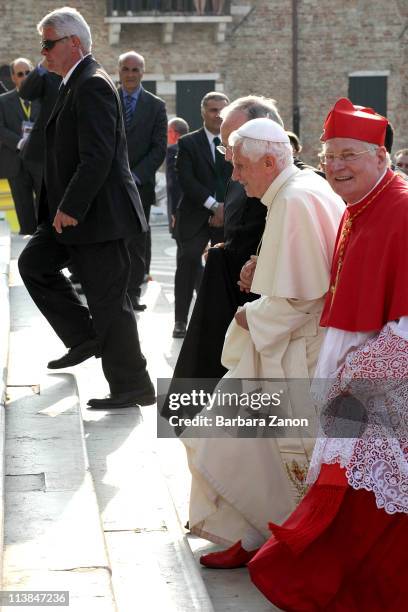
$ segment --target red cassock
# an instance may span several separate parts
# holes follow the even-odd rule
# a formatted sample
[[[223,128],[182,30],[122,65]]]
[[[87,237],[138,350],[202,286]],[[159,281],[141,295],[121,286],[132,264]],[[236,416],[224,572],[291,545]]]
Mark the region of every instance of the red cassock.
[[[332,266],[330,286],[336,290],[334,295],[331,290],[327,295],[320,324],[324,327],[333,327],[349,331],[367,332],[380,329],[388,322],[408,314],[408,183],[388,169],[382,180],[370,194],[360,202],[346,209],[338,232]],[[363,210],[353,221],[351,232],[346,240],[342,268],[336,282],[342,232],[350,216],[354,217],[359,210]]]
[[[374,495],[364,490],[357,491],[349,487],[342,468],[336,464],[323,466],[319,478],[293,513],[281,527],[270,524],[273,535],[248,565],[252,581],[270,601],[283,610],[291,612],[406,612],[408,608],[408,515],[399,513],[391,515],[377,508]]]
[[[283,610],[293,612],[408,612],[408,515],[401,512],[390,514],[378,508],[372,491],[354,489],[349,486],[344,470],[337,464],[323,464],[318,478],[300,504],[283,525],[269,525],[273,535],[248,564],[252,581],[270,601]],[[347,209],[340,228],[333,263],[331,286],[336,289],[327,296],[321,324],[349,331],[364,331],[379,330],[389,321],[408,315],[408,187],[406,182],[388,172],[371,194],[361,202]],[[355,216],[345,247],[341,253],[341,234],[351,215]],[[354,214],[364,207],[374,194],[373,199],[359,215]],[[339,258],[343,258],[340,274],[337,274]]]

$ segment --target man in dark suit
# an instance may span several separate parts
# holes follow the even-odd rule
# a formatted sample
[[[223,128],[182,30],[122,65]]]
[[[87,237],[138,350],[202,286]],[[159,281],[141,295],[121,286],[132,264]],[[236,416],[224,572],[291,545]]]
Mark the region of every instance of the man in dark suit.
[[[144,89],[141,83],[145,69],[145,61],[143,56],[133,51],[120,55],[118,68],[121,85],[119,89],[119,93],[123,108],[128,149],[129,165],[140,195],[147,222],[149,224],[151,206],[155,203],[155,174],[165,157],[167,145],[167,115],[164,101]],[[139,300],[144,276],[149,274],[151,255],[151,236],[149,227],[146,237],[145,249],[141,248],[140,240],[131,240],[128,245],[132,264],[128,292],[135,310],[144,310],[145,306],[140,304]]]
[[[32,103],[25,99],[20,90],[22,83],[33,67],[30,61],[24,58],[18,58],[10,64],[11,79],[17,88],[0,96],[0,177],[7,178],[9,183],[20,228],[20,234],[33,234],[36,228],[36,212],[37,204],[34,195],[38,198],[41,185],[41,175],[36,169],[23,161],[19,152],[28,144],[33,123],[37,118],[40,111],[40,105],[38,101]]]
[[[216,92],[208,92],[201,101],[201,111],[204,124],[202,128],[179,139],[179,150],[177,158],[177,168],[182,195],[177,212],[175,229],[178,248],[177,265],[175,279],[175,325],[172,336],[179,339],[185,336],[188,313],[194,290],[200,283],[203,269],[201,261],[202,254],[209,241],[213,244],[223,241],[223,216],[224,200],[227,182],[231,175],[232,167],[217,149],[220,144],[220,127],[221,123],[220,112],[229,102],[226,95]]]
[[[47,364],[52,369],[76,365],[93,355],[102,357],[102,368],[110,388],[110,395],[103,399],[92,399],[87,403],[93,408],[119,408],[155,402],[155,395],[140,348],[135,318],[127,292],[130,264],[126,241],[146,230],[146,222],[136,187],[130,173],[120,99],[113,82],[91,55],[91,33],[88,25],[77,10],[66,7],[51,12],[37,26],[42,36],[42,52],[47,58],[49,69],[63,76],[63,84],[46,129],[46,157],[43,187],[41,193],[38,229],[20,256],[19,267],[22,278],[32,298],[60,338],[69,349],[66,355]],[[69,282],[60,271],[70,259],[75,263],[89,308],[83,305]]]
[[[178,141],[180,137],[188,133],[189,129],[188,123],[180,117],[175,117],[168,121],[168,145],[166,155],[166,181],[167,203],[169,230],[174,239],[174,230],[176,209],[181,198],[181,190],[176,168],[176,162],[178,151]]]

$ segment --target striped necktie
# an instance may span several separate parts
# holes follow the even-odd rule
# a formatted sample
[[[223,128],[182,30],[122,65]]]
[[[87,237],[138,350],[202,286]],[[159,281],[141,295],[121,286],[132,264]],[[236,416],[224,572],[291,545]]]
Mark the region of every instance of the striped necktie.
[[[124,97],[125,105],[125,125],[127,129],[130,125],[133,115],[133,100],[131,96],[127,95]]]

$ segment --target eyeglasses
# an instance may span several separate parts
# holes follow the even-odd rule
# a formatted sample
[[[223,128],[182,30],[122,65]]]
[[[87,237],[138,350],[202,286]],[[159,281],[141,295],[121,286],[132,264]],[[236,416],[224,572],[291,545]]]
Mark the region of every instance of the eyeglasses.
[[[42,40],[41,43],[41,49],[44,50],[52,50],[56,44],[57,43],[63,40],[70,38],[70,36],[65,36],[58,39],[51,40],[51,39]]]
[[[320,162],[324,165],[331,164],[337,159],[343,162],[348,163],[356,161],[359,156],[374,150],[375,149],[368,149],[358,152],[349,152],[343,153],[336,155],[329,153],[321,153],[318,155]]]
[[[405,171],[408,170],[408,163],[401,162],[397,162],[397,167]]]
[[[28,70],[25,70],[27,71],[19,71],[15,73],[17,77],[21,77],[19,78],[26,76],[32,71]]]
[[[232,148],[228,145],[226,146],[219,144],[221,145],[217,145],[216,150],[223,155],[225,155],[229,149],[230,151],[231,149]]]

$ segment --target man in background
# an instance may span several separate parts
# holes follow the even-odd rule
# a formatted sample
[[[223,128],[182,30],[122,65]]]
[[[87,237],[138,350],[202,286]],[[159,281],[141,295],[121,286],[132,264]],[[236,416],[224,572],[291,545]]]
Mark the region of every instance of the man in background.
[[[21,85],[33,68],[32,62],[25,58],[17,58],[10,65],[11,78],[15,86],[14,90],[0,95],[0,176],[8,179],[20,228],[20,234],[34,234],[37,225],[36,216],[37,201],[41,186],[41,171],[22,159],[20,153],[29,142],[31,131],[40,111],[40,102],[26,100],[20,92]]]
[[[166,155],[166,178],[167,202],[169,230],[173,238],[174,236],[174,231],[176,209],[181,197],[181,190],[176,169],[176,162],[178,151],[178,141],[180,137],[188,133],[189,129],[188,123],[180,117],[176,117],[169,120],[168,125],[168,145]]]
[[[122,105],[125,127],[130,168],[139,192],[148,225],[151,207],[155,202],[155,174],[165,158],[167,145],[167,115],[164,101],[144,89],[141,83],[145,70],[145,61],[143,56],[132,50],[119,56],[118,66],[120,82],[119,93]],[[131,273],[128,291],[134,310],[143,311],[147,306],[140,304],[141,285],[146,275],[149,275],[151,255],[151,235],[149,227],[143,239],[141,234],[131,240],[128,246],[131,258]]]
[[[201,260],[203,252],[208,243],[215,244],[223,240],[224,202],[227,184],[232,172],[231,166],[217,149],[221,142],[220,135],[221,118],[219,113],[229,102],[227,95],[217,92],[208,92],[201,101],[201,112],[203,120],[203,127],[179,139],[179,151],[176,162],[182,195],[177,211],[175,229],[178,248],[177,267],[175,277],[175,324],[173,332],[173,338],[184,338],[186,331],[188,315],[194,289],[199,287],[202,278],[203,268]]]

